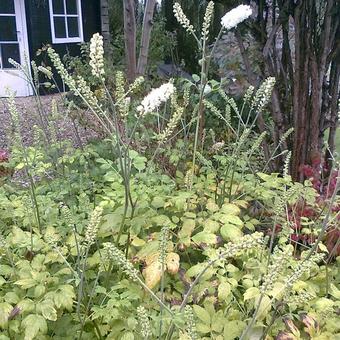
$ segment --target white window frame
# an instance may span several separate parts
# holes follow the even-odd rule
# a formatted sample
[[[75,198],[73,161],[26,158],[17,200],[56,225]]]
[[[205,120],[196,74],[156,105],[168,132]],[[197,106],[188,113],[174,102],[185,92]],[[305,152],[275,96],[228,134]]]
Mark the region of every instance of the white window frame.
[[[76,43],[83,42],[84,40],[83,35],[82,12],[81,4],[81,0],[76,0],[77,8],[77,14],[67,14],[66,11],[67,9],[66,4],[67,0],[63,0],[64,7],[65,13],[63,14],[54,14],[53,11],[53,0],[49,0],[50,23],[51,27],[52,39],[52,43],[56,44],[65,43]],[[78,25],[79,37],[74,37],[58,38],[55,36],[54,17],[61,17],[65,18],[66,26],[66,33],[68,36],[68,28],[67,17],[77,17],[78,19]]]

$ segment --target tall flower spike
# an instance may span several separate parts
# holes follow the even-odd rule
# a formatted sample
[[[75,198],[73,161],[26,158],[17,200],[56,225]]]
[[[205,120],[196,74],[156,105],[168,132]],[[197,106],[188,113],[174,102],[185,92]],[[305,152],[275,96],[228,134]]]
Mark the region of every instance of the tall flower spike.
[[[252,108],[255,106],[260,113],[263,109],[268,103],[270,101],[272,92],[276,81],[274,77],[269,77],[267,78],[266,78],[257,91],[254,99],[252,104]]]
[[[162,103],[167,101],[173,93],[174,93],[175,89],[174,85],[170,82],[162,85],[158,88],[154,89],[142,100],[141,105],[136,108],[139,112],[141,116],[146,114],[149,113],[156,111]]]
[[[131,280],[136,281],[138,280],[138,272],[131,263],[130,261],[125,258],[125,254],[114,245],[111,243],[104,243],[103,246],[103,251],[105,255],[104,259],[108,259],[114,261]]]
[[[189,20],[184,13],[179,3],[176,2],[173,7],[173,11],[176,18],[180,25],[189,33],[194,34],[194,33],[193,24],[192,26]]]
[[[53,75],[52,71],[51,70],[47,68],[42,66],[38,66],[38,70],[45,75],[48,79],[52,79]]]
[[[214,9],[214,2],[212,1],[210,1],[207,6],[204,18],[202,29],[202,39],[205,40],[207,39],[209,34],[209,30],[211,23],[213,15]]]
[[[167,251],[167,247],[169,235],[169,228],[165,226],[161,229],[160,237],[159,251],[160,251],[159,257],[159,261],[162,265],[163,267],[165,266]]]
[[[184,110],[183,108],[179,107],[178,106],[175,112],[169,121],[164,131],[157,135],[156,137],[160,144],[164,143],[172,134],[174,131],[178,123],[182,117]]]
[[[286,157],[284,162],[283,175],[284,178],[288,177],[289,173],[289,169],[291,157],[291,151],[289,151]]]
[[[253,94],[255,88],[253,87],[255,86],[250,85],[246,91],[244,97],[244,102],[247,103],[249,102]]]
[[[248,18],[252,14],[252,10],[250,6],[246,5],[239,5],[239,6],[226,13],[222,18],[221,20],[221,24],[225,29],[229,30],[235,27],[242,22]]]
[[[193,310],[191,306],[187,305],[185,308],[184,312],[184,316],[186,323],[187,333],[189,337],[191,340],[195,340],[198,339],[196,327],[195,318],[193,312]]]
[[[151,327],[148,315],[146,310],[143,306],[139,306],[137,309],[138,319],[139,324],[141,328],[140,330],[142,335],[145,338],[143,339],[147,339],[152,336]]]
[[[263,279],[263,282],[260,288],[261,292],[264,293],[272,289],[273,289],[275,283],[278,279],[280,275],[286,268],[288,262],[292,253],[292,246],[287,246],[282,250],[276,247],[272,255],[271,259],[271,263],[269,264],[267,272]]]
[[[95,33],[92,37],[90,43],[90,60],[89,64],[90,64],[92,70],[92,74],[96,77],[101,79],[104,80],[104,73],[105,75],[104,66],[104,53],[103,42],[103,38],[99,33]]]
[[[73,79],[65,68],[59,56],[53,48],[49,47],[47,50],[48,55],[57,71],[61,78],[69,88],[77,94],[78,93],[77,88],[77,86],[75,80]]]
[[[88,225],[85,232],[85,241],[88,247],[89,246],[90,246],[95,242],[97,235],[98,228],[100,223],[103,211],[103,207],[97,206],[93,211]]]

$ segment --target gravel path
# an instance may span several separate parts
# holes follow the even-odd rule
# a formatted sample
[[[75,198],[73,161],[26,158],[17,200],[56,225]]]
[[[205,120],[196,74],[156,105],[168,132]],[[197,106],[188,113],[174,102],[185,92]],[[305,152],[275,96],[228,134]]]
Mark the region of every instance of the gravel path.
[[[99,137],[95,132],[89,129],[86,129],[71,120],[66,113],[65,107],[62,103],[60,95],[54,95],[42,96],[41,99],[45,112],[44,116],[48,117],[51,111],[51,105],[52,99],[55,99],[58,105],[58,110],[59,114],[57,120],[58,138],[62,140],[70,140],[74,146],[78,147],[81,142],[82,146],[92,139]],[[24,142],[27,146],[33,144],[34,136],[34,126],[36,125],[41,126],[41,119],[39,116],[35,97],[24,97],[22,98],[16,98],[16,104],[20,119],[21,133]],[[8,110],[6,98],[0,98],[0,149],[7,149],[10,147],[11,123],[11,116]]]

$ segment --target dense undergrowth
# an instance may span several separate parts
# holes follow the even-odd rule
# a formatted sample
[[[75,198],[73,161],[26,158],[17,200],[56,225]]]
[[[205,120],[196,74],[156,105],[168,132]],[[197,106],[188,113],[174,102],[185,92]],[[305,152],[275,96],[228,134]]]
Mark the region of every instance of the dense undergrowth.
[[[304,183],[294,183],[289,175],[290,152],[281,149],[284,139],[293,131],[288,131],[278,145],[271,145],[271,160],[284,155],[285,163],[281,173],[268,173],[268,161],[263,160],[261,144],[266,135],[256,133],[256,118],[265,111],[275,80],[266,79],[258,90],[250,88],[240,104],[225,94],[219,83],[207,80],[209,57],[203,45],[202,73],[189,80],[170,81],[141,99],[146,91],[142,79],[138,78],[131,86],[126,83],[123,73],[119,72],[110,80],[115,86],[107,87],[104,77],[101,37],[97,35],[91,41],[90,64],[93,78],[97,76],[95,90],[82,76],[72,77],[51,48],[47,51],[56,69],[70,89],[68,112],[77,105],[88,108],[105,137],[78,149],[59,139],[55,123],[56,116],[65,114],[54,101],[51,108],[36,107],[41,120],[33,146],[24,146],[20,134],[20,118],[12,95],[7,102],[13,122],[11,151],[0,153],[0,256],[0,339],[265,339],[335,339],[340,337],[339,312],[340,304],[339,277],[339,178],[337,169],[324,171],[320,163],[301,169],[307,178]],[[212,13],[210,2],[199,42],[204,43]],[[191,35],[194,31],[177,8],[176,16]],[[13,171],[20,173],[25,185],[10,179]],[[51,71],[40,66],[36,71],[54,80]],[[203,114],[211,128],[201,130]],[[33,79],[32,86],[38,91],[39,83]]]

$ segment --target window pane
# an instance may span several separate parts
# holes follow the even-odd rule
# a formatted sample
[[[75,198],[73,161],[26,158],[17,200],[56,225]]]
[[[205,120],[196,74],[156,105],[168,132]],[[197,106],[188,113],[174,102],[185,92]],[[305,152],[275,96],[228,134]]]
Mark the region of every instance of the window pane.
[[[0,45],[1,51],[1,57],[3,65],[1,66],[4,68],[14,68],[8,61],[9,58],[11,58],[20,63],[20,59],[19,44],[2,44]]]
[[[77,17],[69,17],[67,18],[68,22],[68,33],[69,37],[79,37],[78,19]]]
[[[15,14],[14,4],[14,0],[0,0],[0,13],[3,14]]]
[[[64,38],[68,37],[66,35],[65,18],[63,17],[54,17],[54,21],[55,37],[58,38]]]
[[[0,41],[17,41],[16,24],[15,17],[9,16],[0,16]]]
[[[53,14],[62,14],[66,13],[64,11],[64,5],[63,0],[52,0],[53,4]]]
[[[78,14],[77,7],[77,0],[66,0],[67,14]]]

